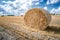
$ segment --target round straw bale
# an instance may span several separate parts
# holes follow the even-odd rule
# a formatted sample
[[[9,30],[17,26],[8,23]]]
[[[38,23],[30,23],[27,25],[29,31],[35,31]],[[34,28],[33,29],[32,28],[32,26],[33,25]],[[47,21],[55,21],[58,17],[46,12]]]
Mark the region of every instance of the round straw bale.
[[[50,16],[49,12],[46,11],[46,10],[39,8],[34,8],[29,10],[28,10],[25,15],[24,18],[25,24],[29,27],[40,30],[45,30],[49,24],[50,20],[51,20],[51,16]]]

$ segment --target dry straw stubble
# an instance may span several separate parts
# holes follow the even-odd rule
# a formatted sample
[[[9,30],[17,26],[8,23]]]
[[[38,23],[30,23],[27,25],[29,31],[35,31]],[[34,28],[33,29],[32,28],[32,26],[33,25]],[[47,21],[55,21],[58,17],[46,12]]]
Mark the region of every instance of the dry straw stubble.
[[[45,10],[38,8],[34,8],[29,10],[28,10],[25,15],[24,18],[25,24],[29,27],[34,28],[32,29],[44,30],[46,29],[49,24],[50,20],[51,20],[51,16],[50,16],[49,12],[48,12]]]

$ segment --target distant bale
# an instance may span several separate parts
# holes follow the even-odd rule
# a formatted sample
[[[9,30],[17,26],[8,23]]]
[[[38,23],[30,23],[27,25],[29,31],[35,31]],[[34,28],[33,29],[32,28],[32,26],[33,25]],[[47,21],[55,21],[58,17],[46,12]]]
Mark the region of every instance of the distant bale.
[[[21,16],[23,16],[22,14]]]
[[[25,24],[29,27],[40,30],[45,30],[49,24],[51,19],[51,15],[49,14],[50,13],[45,10],[38,8],[34,8],[29,10],[28,10],[25,15],[24,18]]]

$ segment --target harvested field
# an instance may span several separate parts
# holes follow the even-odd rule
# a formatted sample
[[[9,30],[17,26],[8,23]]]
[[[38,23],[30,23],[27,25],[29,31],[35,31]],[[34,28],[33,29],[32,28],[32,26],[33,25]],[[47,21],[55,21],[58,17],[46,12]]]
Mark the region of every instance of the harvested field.
[[[59,23],[60,25],[60,16],[55,16],[57,15],[53,16],[52,15],[52,20],[49,26],[50,27],[45,30],[46,31],[37,30],[27,27],[24,22],[24,18],[23,20],[24,17],[18,16],[10,16],[0,17],[0,26],[2,26],[5,30],[6,28],[6,31],[12,35],[17,35],[19,37],[20,36],[24,36],[22,37],[27,38],[33,40],[39,40],[37,39],[47,40],[50,38],[50,40],[54,40],[52,39],[56,40],[60,40],[60,31],[57,30],[60,30],[60,29],[56,29],[55,27],[58,27],[56,28],[60,27]],[[57,22],[58,20],[58,24]],[[52,28],[53,26],[53,30]],[[11,34],[10,32],[11,30]],[[53,24],[53,25],[52,26],[52,24]],[[58,25],[55,25],[56,24]],[[54,28],[55,28],[55,29],[54,30]],[[44,38],[45,39],[43,39],[43,38]]]
[[[60,15],[52,15],[52,19],[49,26],[60,27]]]

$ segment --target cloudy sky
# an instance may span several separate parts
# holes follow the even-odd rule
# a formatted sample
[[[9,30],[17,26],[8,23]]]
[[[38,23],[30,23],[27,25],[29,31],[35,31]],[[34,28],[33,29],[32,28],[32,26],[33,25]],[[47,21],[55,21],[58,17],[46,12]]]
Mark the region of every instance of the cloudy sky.
[[[20,15],[24,15],[26,11],[32,8],[42,8],[50,12],[50,13],[54,13],[58,14],[56,13],[60,14],[60,0],[0,0],[0,15],[17,15],[15,16]]]

